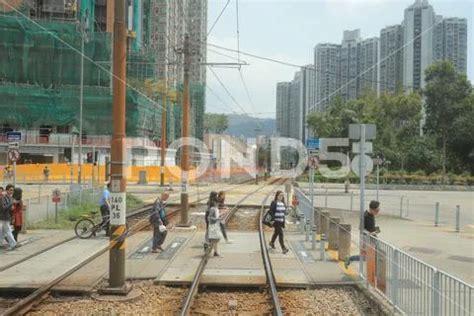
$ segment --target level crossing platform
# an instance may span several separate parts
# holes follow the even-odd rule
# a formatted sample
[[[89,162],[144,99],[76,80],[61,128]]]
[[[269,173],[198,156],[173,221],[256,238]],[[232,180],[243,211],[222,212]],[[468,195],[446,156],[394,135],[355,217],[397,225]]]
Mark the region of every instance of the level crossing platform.
[[[110,241],[103,235],[88,240],[74,239],[70,240],[71,234],[64,231],[49,231],[46,237],[42,231],[21,236],[26,240],[31,239],[28,243],[14,251],[1,250],[0,254],[2,258],[0,267],[8,267],[0,272],[0,292],[11,292],[32,291],[47,284],[85,260],[91,258],[108,247]],[[126,276],[127,280],[153,279],[155,283],[173,285],[189,285],[204,253],[203,245],[204,233],[193,228],[174,228],[169,231],[164,246],[164,251],[157,253],[151,253],[152,231],[145,231],[137,233],[127,239],[126,264]],[[282,253],[276,241],[277,250],[270,250],[270,256],[278,286],[301,287],[314,285],[343,284],[352,284],[354,280],[341,265],[327,257],[324,261],[320,261],[319,245],[316,250],[311,250],[311,243],[304,240],[304,236],[299,233],[296,227],[289,227],[285,233],[285,242],[290,251],[286,254]],[[232,243],[220,242],[218,246],[219,252],[223,257],[210,257],[201,283],[205,285],[232,286],[265,286],[266,278],[261,255],[259,239],[257,232],[241,231],[228,231]],[[98,284],[108,277],[109,259],[108,250],[55,286],[52,290],[62,292],[85,293],[92,292]],[[15,260],[22,260],[47,248],[51,249],[15,265]],[[268,244],[272,233],[270,229],[265,234]],[[61,240],[65,242],[55,247]]]

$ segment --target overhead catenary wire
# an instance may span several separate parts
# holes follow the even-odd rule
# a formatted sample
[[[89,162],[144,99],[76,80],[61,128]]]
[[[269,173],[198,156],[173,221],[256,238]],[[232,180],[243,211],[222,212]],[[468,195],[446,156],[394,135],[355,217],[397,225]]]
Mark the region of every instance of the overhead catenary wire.
[[[217,23],[220,19],[230,2],[230,0],[227,0],[227,2],[223,8],[220,13],[217,17],[213,24],[207,33],[207,36],[209,36],[209,35],[212,31]]]

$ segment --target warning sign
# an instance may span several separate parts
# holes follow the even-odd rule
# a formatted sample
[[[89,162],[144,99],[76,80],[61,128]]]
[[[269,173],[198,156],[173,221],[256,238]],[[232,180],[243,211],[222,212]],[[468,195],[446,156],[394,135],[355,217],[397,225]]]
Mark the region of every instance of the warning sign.
[[[109,204],[110,202],[110,224],[113,225],[125,225],[126,223],[126,193],[124,192],[114,193],[114,192],[110,194]]]

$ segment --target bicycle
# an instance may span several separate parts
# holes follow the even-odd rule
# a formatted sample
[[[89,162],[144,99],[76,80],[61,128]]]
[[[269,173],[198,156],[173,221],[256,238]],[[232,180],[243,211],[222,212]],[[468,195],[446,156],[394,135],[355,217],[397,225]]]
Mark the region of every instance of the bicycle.
[[[99,211],[93,211],[88,215],[81,215],[81,219],[78,220],[74,228],[76,236],[81,239],[88,239],[100,232],[103,228],[105,230],[108,225],[111,217],[107,215],[104,222],[102,221],[102,217],[100,217],[101,222],[96,224],[95,220]]]

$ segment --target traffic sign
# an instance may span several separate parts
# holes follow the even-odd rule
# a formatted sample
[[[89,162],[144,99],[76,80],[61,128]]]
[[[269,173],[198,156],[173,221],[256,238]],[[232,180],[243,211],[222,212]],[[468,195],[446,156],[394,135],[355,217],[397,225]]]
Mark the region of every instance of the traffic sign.
[[[20,158],[20,153],[18,149],[13,148],[8,150],[8,157],[10,161],[15,162],[19,160]]]
[[[310,156],[308,159],[308,166],[313,169],[318,169],[319,167],[319,159],[315,156]]]
[[[9,146],[8,148],[10,149],[14,148],[18,149],[19,147],[19,143],[17,142],[11,142],[10,141]]]
[[[52,193],[53,197],[60,197],[61,193],[59,189],[54,189]]]
[[[52,202],[55,203],[60,203],[61,201],[61,200],[60,196],[53,196],[52,198]]]
[[[360,133],[361,125],[363,124],[350,124],[349,127],[349,138],[352,139],[359,140],[361,137]],[[365,124],[366,131],[365,134],[365,140],[375,139],[376,137],[376,125],[374,124]]]
[[[374,165],[382,165],[383,163],[383,159],[378,157],[374,158],[372,158]]]
[[[372,142],[365,142],[365,148],[364,152],[367,153],[365,154],[372,153],[373,149],[373,145]],[[352,145],[352,152],[355,153],[360,153],[360,142],[353,142]]]
[[[6,133],[7,137],[7,141],[10,142],[17,142],[21,141],[21,132],[8,132]]]
[[[306,141],[306,146],[308,150],[312,150],[319,149],[320,147],[320,141],[319,139],[309,138]]]
[[[373,165],[374,167],[373,161],[370,156],[364,155],[363,161],[365,162],[365,176],[368,176],[373,170]],[[362,156],[358,155],[354,157],[351,164],[351,167],[353,171],[356,175],[360,177],[360,173],[359,166],[361,157]]]

